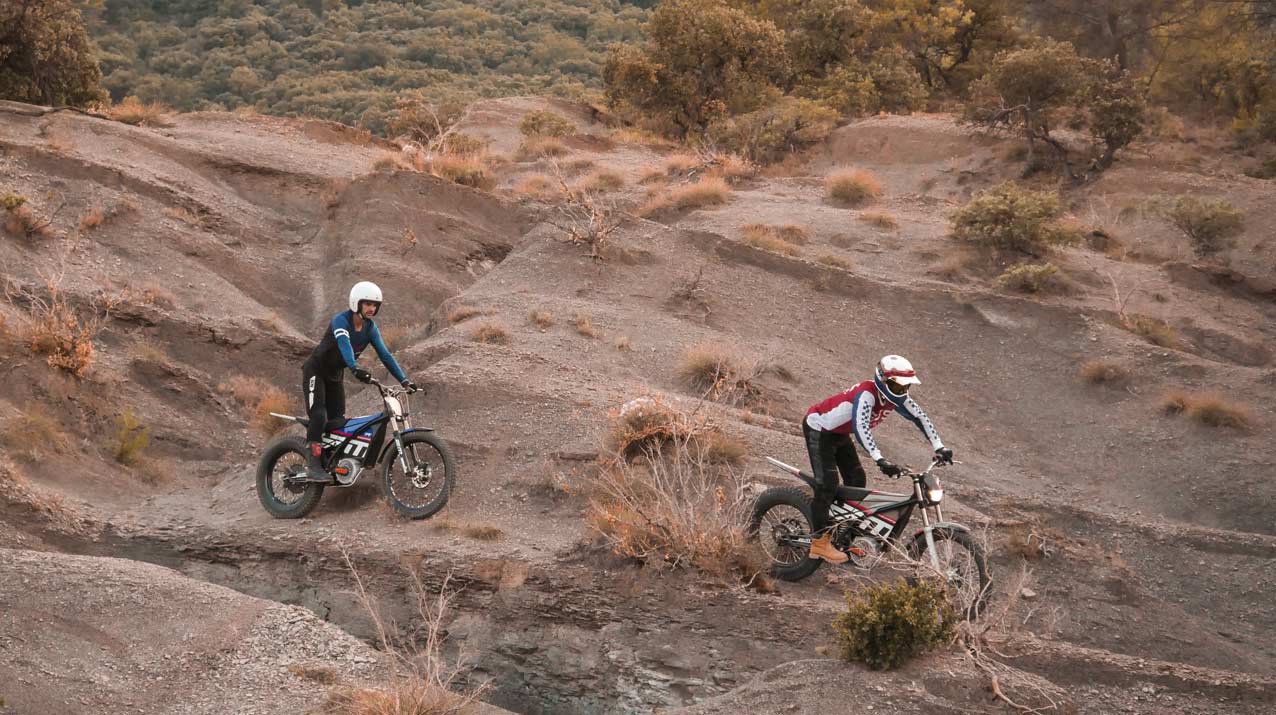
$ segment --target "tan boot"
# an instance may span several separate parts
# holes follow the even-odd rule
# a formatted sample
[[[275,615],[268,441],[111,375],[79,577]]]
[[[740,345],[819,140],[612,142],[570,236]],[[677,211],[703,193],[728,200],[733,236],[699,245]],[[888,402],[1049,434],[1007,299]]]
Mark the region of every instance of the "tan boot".
[[[831,538],[827,533],[821,536],[812,540],[809,554],[810,558],[818,558],[834,564],[841,564],[846,562],[849,557],[843,552],[834,547],[831,543]]]

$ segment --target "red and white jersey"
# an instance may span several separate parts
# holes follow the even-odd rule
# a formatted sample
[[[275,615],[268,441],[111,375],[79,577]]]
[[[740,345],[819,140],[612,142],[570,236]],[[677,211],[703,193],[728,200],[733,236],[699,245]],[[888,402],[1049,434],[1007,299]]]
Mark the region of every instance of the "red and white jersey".
[[[890,395],[885,388],[873,380],[866,380],[811,407],[806,414],[806,424],[813,430],[853,435],[862,448],[875,460],[881,459],[882,455],[875,443],[871,430],[879,424],[885,416],[898,409],[901,416],[916,424],[936,450],[942,448],[943,444],[931,420],[915,401],[909,396],[898,398]]]

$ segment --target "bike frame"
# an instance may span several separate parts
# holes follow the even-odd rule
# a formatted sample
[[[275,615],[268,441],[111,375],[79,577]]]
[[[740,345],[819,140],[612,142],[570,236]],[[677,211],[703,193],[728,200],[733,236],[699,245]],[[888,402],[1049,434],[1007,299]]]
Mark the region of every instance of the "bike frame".
[[[933,533],[939,527],[969,531],[965,526],[944,520],[940,501],[929,499],[929,489],[943,489],[938,479],[932,472],[939,462],[935,460],[922,472],[905,471],[904,475],[911,478],[913,486],[913,495],[909,498],[875,507],[870,509],[856,503],[849,504],[840,498],[835,498],[834,504],[848,511],[838,514],[829,513],[834,527],[850,521],[854,527],[873,518],[891,519],[883,515],[900,509],[900,514],[889,534],[882,536],[870,529],[858,529],[867,535],[876,537],[890,544],[897,544],[906,529],[914,510],[920,507],[924,527],[917,531],[913,536],[924,535],[932,564],[936,571],[940,569]],[[817,489],[817,482],[814,477],[793,466],[767,456],[768,462],[801,479],[813,489]],[[935,511],[935,520],[932,524],[928,511],[932,507]]]

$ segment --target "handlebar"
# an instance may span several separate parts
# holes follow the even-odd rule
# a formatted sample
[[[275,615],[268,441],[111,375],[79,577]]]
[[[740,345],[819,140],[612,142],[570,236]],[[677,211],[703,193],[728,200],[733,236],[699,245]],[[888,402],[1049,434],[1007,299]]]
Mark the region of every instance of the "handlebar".
[[[919,477],[923,478],[928,475],[938,466],[947,466],[953,464],[961,464],[962,462],[955,460],[949,462],[941,463],[938,458],[933,458],[929,466],[921,472],[916,472],[906,465],[903,467],[899,477],[917,478]]]
[[[411,394],[420,390],[418,389],[409,389],[402,387],[390,385],[386,385],[382,383],[375,378],[370,377],[368,383],[378,388],[383,394],[387,394],[391,396],[397,396],[401,394]]]

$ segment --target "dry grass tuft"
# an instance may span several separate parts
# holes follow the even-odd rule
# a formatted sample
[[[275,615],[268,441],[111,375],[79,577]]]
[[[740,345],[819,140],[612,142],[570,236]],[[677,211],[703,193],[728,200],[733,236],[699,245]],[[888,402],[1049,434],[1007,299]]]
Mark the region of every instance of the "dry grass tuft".
[[[81,219],[79,223],[79,229],[82,233],[93,229],[101,225],[105,220],[105,215],[103,211],[100,207],[92,207]]]
[[[703,178],[696,182],[675,188],[658,194],[638,210],[639,215],[647,216],[666,209],[689,210],[728,203],[732,193],[731,189],[724,179],[715,176]]]
[[[718,343],[705,342],[691,347],[683,354],[679,368],[679,376],[686,385],[706,398],[733,405],[753,402],[762,396],[762,390],[756,381],[767,368],[762,363],[744,357],[734,349]]]
[[[529,321],[542,330],[548,329],[554,325],[554,319],[551,313],[547,311],[539,310],[535,310],[529,311]]]
[[[130,409],[115,418],[112,446],[114,458],[118,463],[131,466],[136,465],[141,461],[143,452],[148,445],[150,437],[148,429]]]
[[[891,230],[898,228],[898,222],[895,216],[889,212],[877,211],[865,211],[859,215],[858,219],[878,228]]]
[[[654,166],[648,166],[643,169],[640,175],[639,182],[641,184],[664,183],[668,175],[663,168]]]
[[[1121,322],[1122,327],[1134,333],[1150,343],[1165,348],[1180,349],[1181,343],[1178,333],[1174,328],[1164,321],[1144,315],[1135,314],[1127,317]]]
[[[583,179],[577,187],[586,191],[601,192],[615,191],[623,188],[625,182],[623,176],[617,172],[609,170],[597,170]]]
[[[429,164],[429,173],[457,184],[484,190],[491,190],[495,185],[495,180],[492,176],[482,155],[473,155],[443,154],[432,159]]]
[[[682,153],[673,155],[666,159],[663,169],[666,176],[683,176],[688,174],[694,169],[700,166],[700,160],[696,155]]]
[[[478,325],[471,331],[470,336],[473,341],[486,344],[497,344],[504,345],[510,343],[510,338],[509,334],[504,327],[496,323],[490,322],[485,322]]]
[[[1056,266],[1048,262],[1044,264],[1020,264],[1007,269],[996,278],[997,285],[1004,289],[1017,292],[1032,294],[1055,293],[1063,292],[1067,287]]]
[[[558,183],[551,177],[542,173],[533,173],[523,177],[513,185],[512,191],[515,196],[531,198],[539,200],[548,200],[558,196]]]
[[[480,541],[488,541],[488,542],[501,540],[506,537],[506,532],[498,527],[489,525],[468,525],[462,528],[462,534],[469,538]]]
[[[1094,384],[1113,385],[1118,385],[1126,383],[1130,376],[1129,372],[1122,364],[1100,359],[1091,359],[1082,364],[1079,371],[1080,378],[1087,382]]]
[[[559,157],[567,154],[568,148],[562,141],[556,138],[535,136],[524,139],[517,149],[514,156],[515,160],[523,162],[547,158]]]
[[[578,334],[587,338],[596,338],[599,334],[591,319],[588,315],[580,314],[574,318],[574,326]]]
[[[1015,524],[1009,528],[1007,540],[1007,551],[1025,560],[1038,560],[1049,555],[1051,551],[1046,534],[1041,531],[1026,524]]]
[[[288,666],[287,671],[296,677],[325,685],[333,685],[339,681],[339,675],[335,669],[327,665],[293,664]]]
[[[817,259],[819,263],[832,267],[848,271],[853,268],[853,264],[850,260],[843,257],[832,254],[822,254]]]
[[[112,119],[127,124],[137,126],[163,126],[166,115],[173,111],[170,107],[158,102],[144,103],[136,96],[131,95],[126,97],[117,104],[111,105],[105,109],[105,114]]]
[[[838,202],[851,205],[855,205],[879,197],[882,192],[881,184],[872,172],[854,169],[835,172],[827,177],[825,184],[828,197]]]
[[[34,404],[26,412],[10,418],[4,421],[0,439],[10,453],[21,460],[33,462],[43,459],[50,455],[64,453],[70,446],[70,440],[59,422],[50,415],[42,405]]]
[[[755,223],[746,225],[741,228],[741,238],[747,244],[762,249],[790,256],[796,256],[801,252],[797,243],[785,240],[780,235],[776,227]]]
[[[1166,394],[1162,401],[1162,409],[1168,415],[1184,414],[1202,424],[1213,427],[1226,427],[1246,431],[1256,422],[1252,410],[1247,406],[1231,401],[1221,394],[1209,392],[1201,393],[1193,393],[1177,390]]]
[[[461,305],[454,308],[447,314],[447,322],[454,325],[484,313],[481,309],[470,306]]]
[[[632,351],[632,343],[630,337],[621,335],[613,342],[617,350],[624,352]]]
[[[49,238],[53,236],[52,221],[48,219],[39,218],[25,196],[9,193],[0,198],[0,205],[4,210],[4,220],[3,224],[5,232],[16,237],[27,239],[38,238]]]
[[[46,363],[51,366],[81,378],[93,364],[96,354],[93,342],[101,328],[101,316],[96,306],[93,315],[86,317],[72,307],[67,296],[60,288],[60,278],[47,278],[45,282],[47,295],[41,296],[25,289],[18,292],[26,299],[29,322],[25,329],[25,341],[32,353],[46,356]]]

